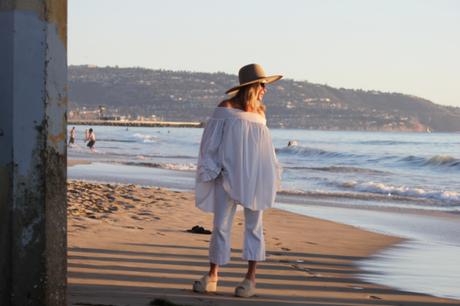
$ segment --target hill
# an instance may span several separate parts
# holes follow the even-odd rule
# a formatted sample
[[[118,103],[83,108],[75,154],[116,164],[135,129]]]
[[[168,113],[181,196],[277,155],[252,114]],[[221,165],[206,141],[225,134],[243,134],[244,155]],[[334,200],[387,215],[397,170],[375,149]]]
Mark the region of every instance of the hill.
[[[301,81],[284,79],[269,87],[264,101],[268,108],[267,117],[270,127],[340,130],[427,131],[460,131],[460,108],[437,105],[423,98],[396,93],[338,88]],[[218,103],[225,98],[224,91],[238,83],[236,76],[223,73],[201,73],[180,71],[155,70],[139,68],[97,67],[87,66],[69,66],[69,103],[70,107],[69,118],[81,118],[96,114],[99,106],[105,106],[104,115],[139,117],[152,117],[169,121],[204,121]]]

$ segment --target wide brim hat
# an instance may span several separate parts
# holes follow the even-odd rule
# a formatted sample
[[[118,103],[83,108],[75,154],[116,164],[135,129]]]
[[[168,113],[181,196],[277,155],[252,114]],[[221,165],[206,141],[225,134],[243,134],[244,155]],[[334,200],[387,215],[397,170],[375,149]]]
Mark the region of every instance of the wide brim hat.
[[[238,74],[239,80],[239,85],[231,88],[224,93],[229,94],[233,94],[237,92],[241,88],[252,84],[259,83],[263,83],[267,84],[272,83],[282,78],[282,75],[278,75],[266,76],[265,72],[261,65],[257,64],[251,64],[244,66],[240,69]]]

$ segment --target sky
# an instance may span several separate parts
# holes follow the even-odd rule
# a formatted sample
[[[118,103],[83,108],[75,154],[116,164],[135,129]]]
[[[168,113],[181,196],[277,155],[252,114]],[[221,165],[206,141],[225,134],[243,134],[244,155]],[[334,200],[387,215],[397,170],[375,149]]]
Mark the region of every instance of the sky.
[[[460,107],[460,1],[456,0],[233,0],[165,0],[68,0],[68,62],[72,65],[94,64],[99,66],[140,67],[159,69],[204,72],[222,72],[237,74],[239,67],[249,63],[260,63],[268,74],[282,74],[285,78],[346,88],[395,92],[418,96],[439,104]]]

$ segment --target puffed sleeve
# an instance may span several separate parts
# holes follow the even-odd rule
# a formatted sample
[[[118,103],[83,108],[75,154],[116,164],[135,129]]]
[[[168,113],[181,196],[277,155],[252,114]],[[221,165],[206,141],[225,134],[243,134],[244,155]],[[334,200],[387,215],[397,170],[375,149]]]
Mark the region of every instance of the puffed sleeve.
[[[222,142],[222,138],[225,121],[217,119],[212,119],[208,121],[208,122],[204,130],[201,142],[197,166],[197,182],[208,182],[215,179],[219,175],[222,170],[222,165],[220,164],[218,155],[219,153],[219,146]]]

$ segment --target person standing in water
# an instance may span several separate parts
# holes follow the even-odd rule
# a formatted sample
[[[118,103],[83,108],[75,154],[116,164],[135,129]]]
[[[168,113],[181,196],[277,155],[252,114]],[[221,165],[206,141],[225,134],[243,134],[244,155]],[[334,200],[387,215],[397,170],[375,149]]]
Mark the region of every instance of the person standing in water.
[[[279,75],[267,76],[260,65],[250,64],[239,69],[239,84],[225,92],[231,96],[220,103],[207,123],[202,137],[197,166],[195,196],[196,206],[204,211],[214,213],[213,228],[209,249],[210,269],[202,278],[193,283],[193,291],[201,293],[217,291],[218,273],[219,266],[225,264],[230,260],[231,244],[230,240],[232,223],[238,204],[244,208],[245,224],[243,259],[248,261],[248,270],[242,281],[235,289],[234,294],[239,297],[250,297],[256,293],[256,270],[257,262],[265,260],[265,244],[263,232],[263,211],[273,205],[277,189],[280,183],[281,168],[277,160],[269,131],[266,125],[265,105],[261,102],[267,90],[266,85],[283,78]]]
[[[90,128],[88,133],[86,137],[87,142],[88,140],[87,147],[89,147],[92,151],[94,150],[94,146],[96,141],[96,137],[94,132],[92,128]]]
[[[76,132],[75,127],[72,127],[71,131],[70,129],[69,138],[69,145],[71,145],[75,144],[76,134]]]

